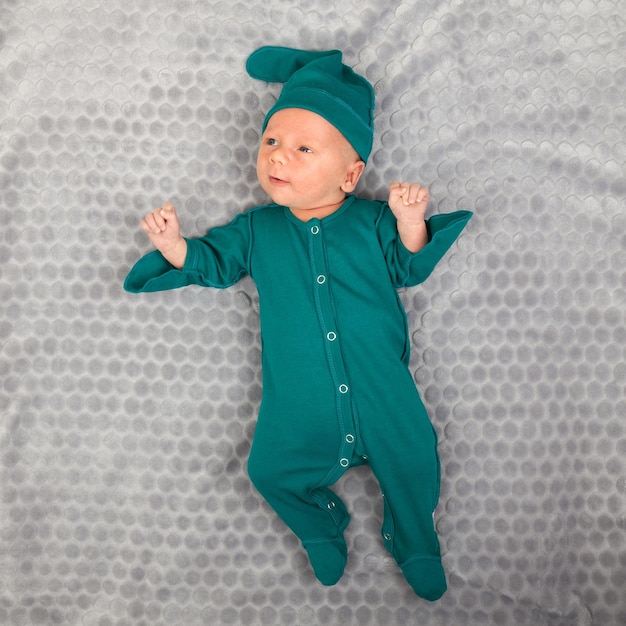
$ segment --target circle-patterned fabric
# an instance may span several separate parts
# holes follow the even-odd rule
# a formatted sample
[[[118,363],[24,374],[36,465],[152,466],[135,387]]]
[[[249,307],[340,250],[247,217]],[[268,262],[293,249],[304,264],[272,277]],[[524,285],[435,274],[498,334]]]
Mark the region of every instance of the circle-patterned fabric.
[[[7,0],[0,9],[0,623],[15,626],[62,624],[75,626],[318,625],[478,625],[617,626],[626,623],[626,92],[624,0],[382,2],[267,2]],[[195,288],[131,297],[120,286],[131,264],[151,247],[137,222],[167,198],[177,205],[185,234],[195,236],[266,199],[255,181],[255,159],[261,124],[279,89],[248,78],[244,66],[248,54],[261,45],[343,50],[344,60],[374,83],[377,99],[375,145],[358,193],[383,199],[392,179],[417,180],[431,189],[430,214],[468,208],[476,213],[467,229],[424,286],[403,291],[412,336],[412,372],[439,436],[443,487],[436,517],[449,584],[447,595],[434,604],[416,598],[382,544],[382,501],[377,483],[366,468],[351,469],[336,487],[351,511],[347,573],[336,587],[321,587],[310,570],[303,549],[251,486],[245,469],[262,386],[257,291],[248,279],[223,292]]]

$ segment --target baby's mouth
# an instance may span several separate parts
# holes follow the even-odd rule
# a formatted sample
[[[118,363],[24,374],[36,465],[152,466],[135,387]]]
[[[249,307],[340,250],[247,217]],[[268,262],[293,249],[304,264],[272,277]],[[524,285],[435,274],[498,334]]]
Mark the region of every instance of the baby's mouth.
[[[269,178],[270,182],[275,185],[282,185],[289,184],[284,180],[270,175]]]

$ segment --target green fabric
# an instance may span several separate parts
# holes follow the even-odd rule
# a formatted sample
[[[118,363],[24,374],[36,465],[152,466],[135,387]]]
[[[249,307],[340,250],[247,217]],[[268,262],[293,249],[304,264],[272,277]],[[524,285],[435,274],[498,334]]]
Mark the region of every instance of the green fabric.
[[[264,131],[271,116],[279,110],[287,108],[302,108],[319,114],[334,126],[346,137],[360,157],[366,162],[372,149],[374,126],[374,90],[367,80],[342,63],[342,54],[340,50],[320,51],[307,51],[281,47],[268,46],[258,49],[249,56],[245,67],[251,77],[264,81],[285,83],[277,101],[267,114],[263,126]]]
[[[259,293],[262,342],[263,395],[248,465],[251,480],[281,518],[303,542],[319,580],[330,585],[341,576],[345,562],[343,532],[349,520],[348,510],[330,487],[350,467],[368,462],[385,495],[383,538],[387,549],[404,569],[407,579],[418,595],[432,599],[445,592],[445,581],[432,514],[439,496],[439,467],[436,436],[408,369],[410,342],[406,316],[396,289],[423,283],[472,217],[465,210],[428,219],[429,242],[419,253],[411,254],[399,241],[395,219],[387,204],[349,197],[338,211],[323,219],[301,222],[285,207],[270,204],[239,215],[228,225],[211,229],[205,237],[188,240],[188,255],[182,271],[172,268],[157,251],[140,258],[124,282],[127,290],[137,292],[170,289],[192,284],[226,288],[245,275],[253,277]]]

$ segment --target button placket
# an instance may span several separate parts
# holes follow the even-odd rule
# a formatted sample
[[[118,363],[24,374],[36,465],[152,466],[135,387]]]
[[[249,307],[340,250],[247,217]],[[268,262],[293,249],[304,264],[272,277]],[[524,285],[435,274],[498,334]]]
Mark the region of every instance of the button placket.
[[[356,440],[352,412],[352,403],[350,391],[334,316],[334,306],[332,301],[330,269],[326,266],[325,234],[322,224],[312,224],[309,229],[309,248],[316,310],[325,342],[326,353],[331,374],[335,384],[335,393],[337,397],[337,415],[339,430],[341,434],[341,444],[336,467],[336,472],[342,472],[350,467],[352,457]]]

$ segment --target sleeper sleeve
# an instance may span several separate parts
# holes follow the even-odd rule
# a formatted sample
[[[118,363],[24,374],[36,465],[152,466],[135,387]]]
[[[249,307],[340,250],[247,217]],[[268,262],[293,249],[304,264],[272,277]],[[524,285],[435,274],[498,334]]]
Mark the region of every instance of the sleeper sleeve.
[[[249,273],[249,261],[252,242],[251,212],[238,215],[230,224],[213,228],[203,238],[187,239],[187,254],[183,268],[177,269],[168,262],[159,251],[153,251],[140,258],[131,269],[124,282],[124,289],[129,292],[136,293],[170,290],[189,285],[196,285],[219,288],[229,287]]]
[[[399,288],[417,285],[428,278],[437,264],[456,240],[473,214],[469,211],[458,211],[447,214],[437,214],[426,220],[428,236],[428,242],[422,249],[415,253],[410,252],[402,243],[397,232],[396,221],[390,209],[385,205],[379,217],[378,232],[394,287]]]

